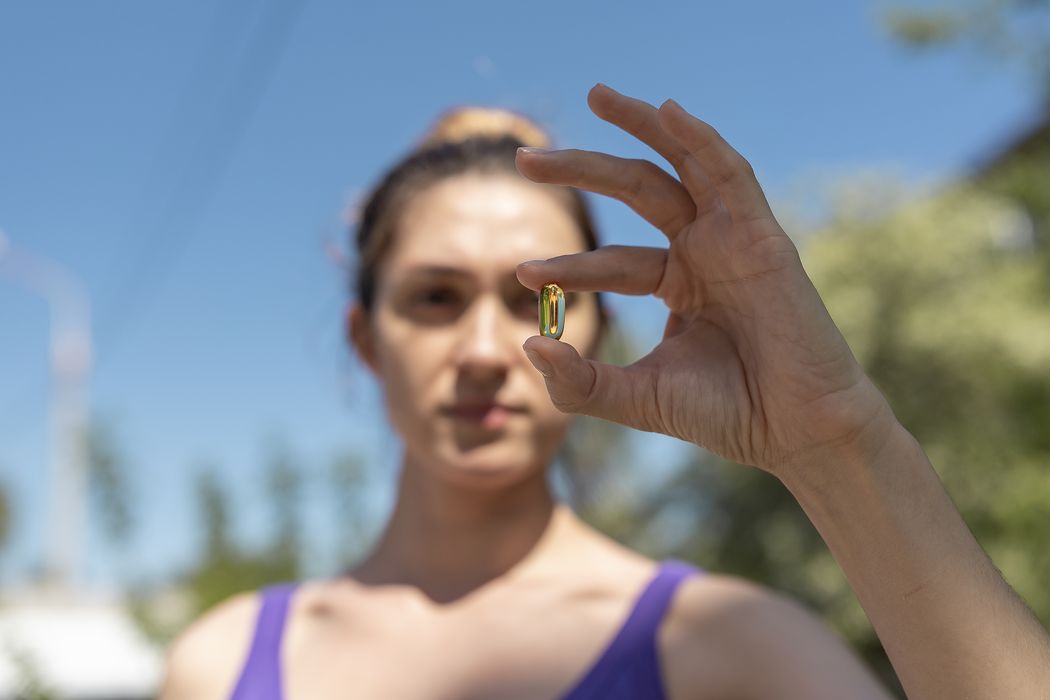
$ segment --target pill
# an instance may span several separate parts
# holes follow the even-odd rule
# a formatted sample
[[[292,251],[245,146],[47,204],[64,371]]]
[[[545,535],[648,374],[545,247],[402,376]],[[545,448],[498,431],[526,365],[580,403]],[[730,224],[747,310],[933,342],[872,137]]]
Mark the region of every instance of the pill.
[[[563,290],[556,283],[548,283],[542,287],[539,299],[539,334],[559,340],[564,331],[565,315],[565,299]]]

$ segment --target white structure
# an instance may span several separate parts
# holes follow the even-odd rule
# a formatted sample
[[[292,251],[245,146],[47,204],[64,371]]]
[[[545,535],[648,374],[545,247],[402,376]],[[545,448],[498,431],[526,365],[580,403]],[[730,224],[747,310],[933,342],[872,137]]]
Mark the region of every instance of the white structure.
[[[90,306],[86,290],[72,271],[57,262],[15,246],[0,230],[0,273],[39,295],[48,303],[50,315],[50,354],[52,393],[50,405],[49,475],[47,523],[46,575],[55,582],[75,590],[79,582],[82,534],[85,529],[89,416],[88,388],[92,362]]]
[[[139,631],[125,609],[118,594],[79,594],[75,598],[61,591],[36,588],[17,591],[5,591],[0,609],[0,698],[8,699],[26,695],[26,689],[38,687],[56,698],[72,700],[102,699],[113,700],[144,700],[157,697],[163,673],[163,650],[152,645]]]

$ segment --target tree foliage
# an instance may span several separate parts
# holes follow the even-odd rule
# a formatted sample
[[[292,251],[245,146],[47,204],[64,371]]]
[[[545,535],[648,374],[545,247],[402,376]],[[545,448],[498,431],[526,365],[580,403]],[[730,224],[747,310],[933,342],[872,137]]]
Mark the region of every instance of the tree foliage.
[[[9,496],[9,486],[5,483],[0,483],[0,552],[6,547],[11,536],[13,516],[11,504]]]
[[[341,571],[358,560],[365,552],[367,545],[372,542],[379,527],[366,508],[366,500],[370,493],[372,476],[365,458],[358,452],[344,451],[330,461],[323,486],[329,498],[333,516],[332,531],[338,533],[334,554],[337,568]]]
[[[116,546],[126,546],[133,531],[132,510],[130,502],[129,469],[126,456],[121,452],[111,421],[96,419],[89,427],[87,444],[88,452],[88,484],[95,517],[99,519],[106,540]]]
[[[628,481],[634,465],[627,464],[624,458],[628,437],[631,431],[622,425],[586,416],[575,416],[556,460],[556,468],[561,469],[570,484],[569,502],[582,519],[616,539],[625,540],[636,527],[640,501],[636,495],[619,488]],[[616,322],[612,320],[597,357],[599,361],[617,365],[624,365],[637,359],[638,349],[634,338]]]
[[[1045,100],[1050,102],[1050,0],[966,0],[933,6],[915,7],[912,3],[893,6],[883,12],[882,22],[890,34],[905,45],[918,49],[938,49],[953,45],[965,45],[997,60],[1018,65],[1035,79],[1037,88]]]
[[[244,502],[242,493],[234,497],[214,466],[206,465],[198,469],[193,486],[200,527],[200,538],[197,560],[174,578],[181,598],[174,614],[170,614],[171,601],[156,601],[156,591],[147,585],[131,586],[127,598],[130,612],[138,625],[149,638],[160,644],[167,644],[187,623],[215,605],[240,592],[257,589],[270,584],[299,579],[301,572],[300,545],[302,539],[299,506],[302,470],[286,452],[278,450],[271,454],[264,476],[271,520],[275,525],[268,540],[260,546],[250,546],[238,535],[235,525],[235,504]]]

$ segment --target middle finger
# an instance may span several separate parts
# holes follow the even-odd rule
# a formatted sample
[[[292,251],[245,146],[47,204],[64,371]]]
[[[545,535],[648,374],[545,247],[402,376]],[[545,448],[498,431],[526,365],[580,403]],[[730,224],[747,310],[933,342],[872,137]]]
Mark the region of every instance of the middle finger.
[[[621,158],[598,152],[575,149],[545,151],[523,148],[518,151],[516,161],[518,169],[525,177],[538,182],[576,187],[619,199],[672,239],[695,218],[695,209],[692,199],[680,183],[657,165],[646,160]]]
[[[660,122],[657,108],[642,100],[625,95],[599,82],[588,92],[588,104],[596,116],[624,130],[652,148],[671,164],[681,179],[682,183],[692,196],[699,214],[705,213],[717,207],[720,200],[717,189],[704,169],[688,150],[663,128]]]

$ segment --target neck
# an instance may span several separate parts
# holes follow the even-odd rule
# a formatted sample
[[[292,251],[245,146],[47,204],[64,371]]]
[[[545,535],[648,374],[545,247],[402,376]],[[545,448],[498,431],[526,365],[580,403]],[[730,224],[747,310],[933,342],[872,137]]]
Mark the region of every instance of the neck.
[[[543,468],[513,486],[489,490],[470,489],[432,475],[406,457],[402,464],[395,508],[379,540],[369,555],[349,572],[355,579],[367,584],[401,584],[414,586],[434,601],[447,602],[456,599],[514,568],[521,570],[526,559],[533,562],[550,549],[554,533],[564,533],[574,517],[569,507],[553,499]]]

